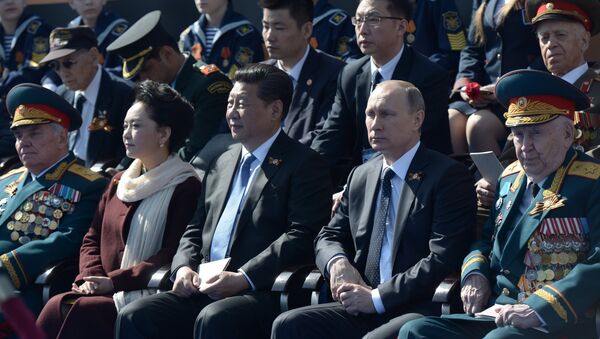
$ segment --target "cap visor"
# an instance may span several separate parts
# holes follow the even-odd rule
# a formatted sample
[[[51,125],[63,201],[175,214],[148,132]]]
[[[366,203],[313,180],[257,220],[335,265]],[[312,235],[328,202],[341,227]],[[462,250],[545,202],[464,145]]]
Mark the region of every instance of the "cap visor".
[[[14,129],[14,128],[27,125],[31,125],[46,124],[53,122],[52,121],[44,119],[22,119],[11,124],[10,129]]]
[[[67,56],[77,51],[77,49],[58,49],[60,50],[55,50],[48,53],[40,62],[42,64]]]

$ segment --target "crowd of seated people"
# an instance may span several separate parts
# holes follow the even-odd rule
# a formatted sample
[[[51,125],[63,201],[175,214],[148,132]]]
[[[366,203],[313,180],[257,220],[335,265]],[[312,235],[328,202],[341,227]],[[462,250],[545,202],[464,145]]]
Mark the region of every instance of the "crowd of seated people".
[[[168,12],[151,11],[133,23],[106,9],[106,0],[68,0],[78,16],[53,30],[26,0],[0,0],[0,268],[37,319],[35,325],[49,338],[171,338],[222,338],[587,338],[598,337],[594,312],[600,301],[595,283],[600,275],[600,160],[600,67],[586,57],[592,37],[600,32],[600,0],[473,0],[469,17],[464,2],[449,0],[359,0],[351,14],[323,0],[259,0],[255,8],[262,13],[258,27],[237,11],[233,0],[194,0],[200,17],[175,38],[163,25]],[[320,277],[322,298],[304,298],[290,310],[273,287],[288,273],[303,282],[312,268]],[[41,293],[38,277],[56,264],[77,260],[77,272],[65,286]],[[447,315],[433,298],[439,285],[448,277],[456,277],[463,313]],[[491,177],[471,163],[468,152],[488,152],[498,157],[505,170]],[[17,337],[19,322],[0,312],[0,337]]]

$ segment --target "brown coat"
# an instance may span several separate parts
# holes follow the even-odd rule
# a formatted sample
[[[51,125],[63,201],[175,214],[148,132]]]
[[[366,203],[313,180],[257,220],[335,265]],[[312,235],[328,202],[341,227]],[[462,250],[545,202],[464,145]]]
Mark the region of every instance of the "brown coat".
[[[140,202],[125,203],[116,198],[116,188],[121,174],[117,174],[105,192],[96,211],[91,227],[84,238],[80,253],[80,272],[75,281],[79,286],[83,281],[83,277],[93,275],[111,277],[115,291],[125,291],[145,289],[153,273],[161,267],[171,262],[181,237],[196,208],[201,188],[200,182],[194,178],[190,178],[177,186],[174,192],[168,209],[167,220],[162,246],[158,253],[137,265],[127,269],[119,269],[131,220]],[[112,300],[112,295],[100,296],[86,296],[82,298],[79,294],[68,292],[53,297],[44,308],[37,322],[45,331],[49,338],[75,338],[82,333],[87,333],[86,338],[109,338],[113,336],[113,328],[116,317],[116,309]],[[60,309],[67,299],[76,299],[70,311],[64,317]]]

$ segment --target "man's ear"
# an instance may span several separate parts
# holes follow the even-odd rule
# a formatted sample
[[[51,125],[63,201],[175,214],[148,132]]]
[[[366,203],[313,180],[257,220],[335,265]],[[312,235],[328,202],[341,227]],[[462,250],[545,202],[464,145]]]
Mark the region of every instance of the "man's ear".
[[[280,100],[275,100],[275,101],[271,103],[271,119],[281,121],[283,116],[283,102]]]
[[[418,111],[414,113],[413,120],[415,130],[420,130],[424,121],[425,116],[425,112],[422,110],[418,110]]]
[[[305,22],[301,27],[301,30],[302,34],[306,41],[309,41],[312,35],[313,31],[313,25],[311,21],[307,21],[309,22]]]

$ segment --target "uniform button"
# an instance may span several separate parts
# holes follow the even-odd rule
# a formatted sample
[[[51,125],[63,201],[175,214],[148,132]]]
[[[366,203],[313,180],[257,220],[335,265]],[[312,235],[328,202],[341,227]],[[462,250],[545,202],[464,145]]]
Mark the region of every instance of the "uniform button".
[[[498,53],[497,55],[497,59],[501,59],[502,56],[501,53]]]
[[[509,271],[511,270],[505,269],[502,271],[502,274],[506,276],[510,275],[511,272]]]
[[[508,296],[510,295],[510,292],[508,288],[503,288],[502,293],[503,295]]]

